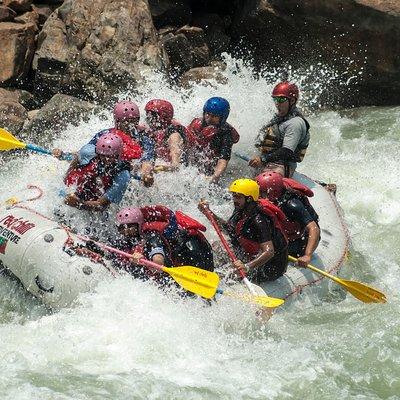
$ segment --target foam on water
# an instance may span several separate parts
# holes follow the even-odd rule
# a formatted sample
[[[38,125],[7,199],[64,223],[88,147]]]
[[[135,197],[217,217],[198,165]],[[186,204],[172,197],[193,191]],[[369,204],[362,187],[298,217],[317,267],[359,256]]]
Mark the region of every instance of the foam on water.
[[[369,108],[343,112],[325,111],[311,117],[312,141],[301,171],[315,178],[338,184],[338,198],[345,211],[353,242],[352,257],[343,276],[371,284],[387,293],[388,305],[364,305],[349,296],[344,300],[333,293],[317,296],[317,290],[310,290],[284,312],[277,314],[267,326],[258,323],[252,307],[226,298],[210,308],[199,301],[184,301],[162,293],[151,285],[124,278],[100,285],[95,293],[82,295],[76,307],[51,313],[4,276],[0,281],[0,369],[0,393],[2,399],[280,399],[304,398],[311,399],[355,398],[360,399],[397,399],[400,393],[399,340],[399,265],[400,179],[398,175],[398,154],[400,131],[399,108]],[[232,110],[229,120],[242,135],[236,150],[251,155],[253,142],[258,130],[273,113],[274,107],[269,95],[274,82],[258,78],[243,63],[228,59],[227,85],[215,82],[186,91],[170,88],[160,75],[148,76],[148,84],[134,99],[143,106],[146,101],[154,97],[169,98],[175,106],[177,119],[186,124],[200,114],[204,100],[213,95],[228,97]],[[202,197],[210,199],[212,209],[226,216],[232,210],[224,187],[210,190],[206,180],[191,167],[176,174],[158,174],[153,189],[143,189],[139,182],[133,181],[123,204],[163,203],[174,209],[182,209],[205,223],[195,204]],[[36,184],[44,190],[43,197],[31,205],[49,216],[59,206],[84,226],[87,216],[80,220],[77,213],[64,207],[58,193],[67,163],[32,153],[26,157],[18,156],[2,166],[0,173],[0,201],[25,194],[19,191],[28,184]],[[110,112],[107,123],[96,117],[76,127],[70,127],[50,145],[74,151],[98,130],[113,125]],[[245,163],[233,158],[231,176],[223,180],[223,186],[233,177],[251,174]],[[315,84],[322,92],[323,80]],[[329,79],[329,69],[323,76]],[[312,96],[317,101],[319,92]],[[215,238],[210,229],[209,238]]]

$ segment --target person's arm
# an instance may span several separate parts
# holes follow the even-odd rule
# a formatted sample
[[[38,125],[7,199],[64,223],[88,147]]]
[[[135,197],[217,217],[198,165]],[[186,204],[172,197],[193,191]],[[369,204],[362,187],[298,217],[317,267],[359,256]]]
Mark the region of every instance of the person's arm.
[[[260,253],[251,261],[246,264],[239,260],[237,260],[234,264],[236,268],[242,268],[248,272],[253,269],[261,266],[268,262],[275,254],[273,245],[272,241],[267,241],[269,242],[260,243]]]
[[[305,228],[308,234],[308,239],[304,255],[298,258],[297,262],[299,266],[306,267],[311,261],[312,256],[318,245],[320,237],[320,229],[315,221],[311,221],[313,222],[308,223]]]
[[[78,209],[82,209],[92,211],[103,211],[110,203],[110,201],[104,197],[102,197],[99,199],[95,201],[83,201],[78,198],[75,194],[71,194],[67,196],[66,196],[64,200],[65,204]]]
[[[226,231],[228,230],[228,222],[218,216],[210,210],[208,201],[202,199],[198,204],[198,209],[204,214],[205,214],[207,210],[211,213],[221,228]]]
[[[219,180],[221,176],[225,171],[227,167],[228,163],[228,160],[223,159],[219,159],[216,166],[214,170],[214,173],[210,180],[211,183],[217,183]]]
[[[173,169],[177,169],[179,166],[181,162],[183,144],[183,140],[179,132],[173,132],[168,139],[167,144],[168,142],[169,150],[170,150],[171,166]]]

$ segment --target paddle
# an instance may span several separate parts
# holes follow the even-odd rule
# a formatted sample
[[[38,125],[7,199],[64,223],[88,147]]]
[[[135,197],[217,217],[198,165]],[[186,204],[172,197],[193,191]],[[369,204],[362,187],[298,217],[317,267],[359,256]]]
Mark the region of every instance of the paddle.
[[[144,258],[139,261],[141,265],[167,273],[183,288],[188,291],[208,299],[214,297],[219,283],[219,277],[216,273],[191,266],[184,266],[169,268],[155,263]],[[78,238],[84,241],[90,241],[94,243],[99,247],[110,252],[118,254],[124,257],[131,258],[133,255],[99,242],[94,241],[82,235],[77,235]]]
[[[14,137],[11,133],[4,129],[0,127],[0,151],[7,151],[15,149],[24,149],[48,155],[52,155],[51,151],[35,145],[31,144],[27,144],[18,140],[18,139]],[[61,159],[71,161],[73,158],[72,154],[67,153],[62,155]]]
[[[356,281],[346,280],[332,275],[311,265],[312,264],[307,264],[307,268],[330,279],[334,281],[340,285],[348,291],[356,298],[361,301],[365,303],[385,303],[387,302],[385,294],[377,290],[362,283]],[[289,255],[289,260],[297,263],[297,258]]]
[[[235,156],[236,156],[241,159],[247,162],[251,161],[250,160],[250,157],[248,156],[237,152],[233,152]]]
[[[249,281],[245,272],[242,268],[238,268],[238,271],[243,282],[246,286],[251,294],[255,297],[264,298],[266,303],[273,300],[280,303],[279,305],[284,303],[283,299],[270,298],[265,292],[262,288],[254,284]],[[235,255],[229,245],[224,236],[213,215],[210,210],[204,208],[202,211],[213,226],[223,245],[229,256],[234,263],[237,259]]]

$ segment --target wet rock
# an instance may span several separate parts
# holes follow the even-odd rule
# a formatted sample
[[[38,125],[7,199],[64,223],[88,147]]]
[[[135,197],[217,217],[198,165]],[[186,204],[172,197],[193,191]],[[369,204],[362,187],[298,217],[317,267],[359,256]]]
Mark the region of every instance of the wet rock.
[[[11,132],[12,134],[16,134],[20,132],[24,124],[25,120],[27,120],[28,116],[27,110],[23,106],[17,102],[10,100],[1,99],[0,104],[0,126]]]
[[[0,83],[7,85],[11,84],[23,78],[28,74],[31,64],[35,49],[35,37],[36,25],[31,23],[21,24],[10,22],[2,22],[0,25],[0,47],[2,54],[0,58]]]
[[[193,66],[193,62],[192,47],[189,41],[184,34],[179,34],[175,35],[169,34],[160,41],[163,47],[168,55],[170,63],[172,68],[176,69],[177,73],[181,73],[188,70]]]
[[[54,135],[62,131],[67,125],[72,124],[77,126],[82,121],[87,121],[93,113],[100,113],[104,109],[89,102],[80,100],[74,97],[62,94],[57,94],[50,99],[33,117],[25,127],[24,131],[25,133],[24,139],[39,145],[44,146],[52,139]]]
[[[25,12],[25,13],[15,18],[14,17],[14,22],[19,23],[23,23],[28,24],[30,23],[35,25],[35,29],[36,33],[38,31],[39,21],[39,14],[35,11],[28,11],[30,12]]]
[[[36,105],[35,103],[35,99],[33,94],[27,91],[19,89],[9,88],[0,88],[0,101],[9,101],[19,103],[26,109],[29,110],[33,109]]]
[[[2,0],[3,5],[10,8],[15,11],[20,12],[25,12],[30,10],[31,8],[32,0]]]
[[[122,90],[135,87],[152,68],[162,69],[168,62],[168,57],[158,43],[147,2],[143,0],[68,0],[48,18],[39,35],[38,46],[33,65],[36,72],[35,89],[46,97],[59,91],[89,99],[104,99]]]
[[[3,5],[0,5],[0,22],[3,22],[12,21],[17,14],[15,11],[10,8]]]
[[[191,69],[183,74],[180,79],[180,83],[182,87],[188,88],[194,84],[213,85],[208,81],[215,80],[219,83],[227,84],[227,80],[220,71],[224,71],[224,66],[219,63],[214,63],[214,65],[203,67],[195,68]]]
[[[47,5],[43,4],[33,4],[32,6],[32,10],[36,12],[38,14],[39,20],[39,27],[42,27],[45,22],[51,14],[53,12],[51,8]]]
[[[208,65],[210,61],[210,52],[206,42],[206,37],[203,29],[197,27],[185,26],[177,30],[177,34],[183,34],[187,39],[192,47],[191,52],[193,58],[192,61],[192,67],[199,67]]]
[[[244,42],[251,49],[256,64],[262,65],[266,64],[286,68],[290,65],[297,69],[315,65],[327,66],[337,71],[338,78],[323,97],[328,99],[331,94],[337,91],[335,101],[344,105],[395,104],[400,103],[400,66],[398,54],[400,54],[400,2],[393,0],[383,2],[378,0],[309,1],[273,0],[259,0],[240,3],[232,23],[231,34],[237,48]],[[347,80],[352,83],[345,93],[346,85],[338,86],[341,82],[345,84]]]
[[[190,23],[192,15],[191,7],[187,3],[185,0],[149,0],[149,5],[154,24],[157,29],[168,25],[178,27]]]

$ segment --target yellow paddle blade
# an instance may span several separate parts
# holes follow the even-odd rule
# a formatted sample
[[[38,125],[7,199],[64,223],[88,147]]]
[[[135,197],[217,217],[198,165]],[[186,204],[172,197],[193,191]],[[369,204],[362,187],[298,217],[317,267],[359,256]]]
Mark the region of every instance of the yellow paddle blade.
[[[336,282],[340,284],[341,286],[346,288],[354,297],[361,301],[365,303],[386,303],[387,301],[385,294],[377,290],[362,283],[356,281],[346,280],[341,278],[337,278]]]
[[[377,290],[362,283],[355,281],[342,279],[332,275],[309,264],[306,266],[313,271],[322,275],[334,281],[350,292],[354,297],[361,301],[365,303],[385,303],[387,302],[385,294]],[[294,257],[289,255],[289,260],[295,262],[298,260]]]
[[[14,205],[19,202],[19,199],[17,197],[14,197],[10,198],[5,201],[5,205],[8,207],[10,207]]]
[[[283,299],[268,297],[270,296],[263,296],[247,294],[239,294],[234,292],[230,292],[222,291],[219,290],[218,292],[228,296],[257,305],[267,308],[274,308],[278,307],[284,303]]]
[[[167,273],[180,285],[186,290],[205,298],[210,299],[215,295],[219,282],[219,276],[214,272],[212,272],[191,266],[182,266],[173,268],[163,267],[162,270]]]
[[[6,151],[19,148],[25,148],[26,144],[20,141],[14,137],[11,133],[6,130],[2,128],[0,128],[0,151]]]

